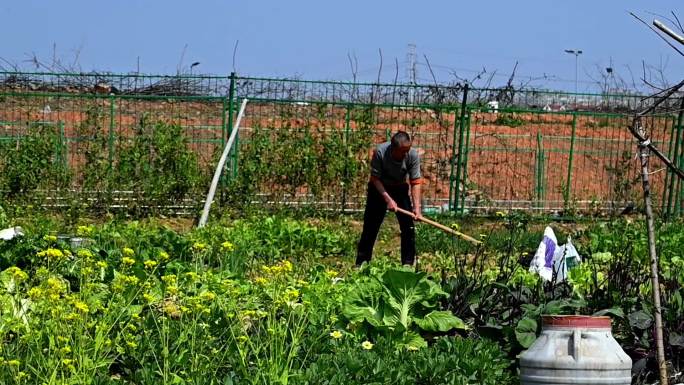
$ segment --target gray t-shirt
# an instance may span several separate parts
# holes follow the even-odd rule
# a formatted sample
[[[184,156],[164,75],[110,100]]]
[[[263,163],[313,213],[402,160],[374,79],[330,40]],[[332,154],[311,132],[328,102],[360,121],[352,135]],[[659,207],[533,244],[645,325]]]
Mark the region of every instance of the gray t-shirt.
[[[380,179],[383,184],[390,185],[396,185],[406,183],[407,175],[410,181],[416,181],[421,178],[420,167],[420,160],[417,151],[412,147],[402,161],[396,161],[391,157],[390,142],[386,142],[377,146],[371,161],[371,175]]]

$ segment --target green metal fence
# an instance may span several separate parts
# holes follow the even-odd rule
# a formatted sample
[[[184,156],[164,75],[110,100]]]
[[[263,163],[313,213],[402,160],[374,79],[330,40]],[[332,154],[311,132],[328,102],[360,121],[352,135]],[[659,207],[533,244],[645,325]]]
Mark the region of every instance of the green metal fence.
[[[451,210],[460,213],[489,213],[505,209],[522,209],[540,212],[564,212],[619,213],[638,200],[640,188],[635,160],[635,144],[626,128],[630,121],[629,113],[652,102],[637,95],[604,95],[572,94],[536,90],[472,89],[458,84],[447,86],[354,83],[212,76],[169,76],[86,74],[0,73],[0,168],[11,171],[0,174],[0,189],[7,200],[31,198],[44,205],[62,207],[77,205],[107,210],[115,208],[137,211],[171,211],[177,214],[193,214],[201,204],[218,155],[229,136],[241,98],[250,99],[222,184],[220,200],[225,203],[288,204],[346,211],[363,209],[371,149],[400,128],[412,134],[422,159],[422,170],[425,178],[423,207],[429,211]],[[681,118],[668,113],[649,117],[647,126],[655,143],[682,167],[684,150]],[[653,190],[665,215],[681,215],[684,185],[654,159]],[[38,146],[49,165],[31,158],[31,146]],[[673,98],[668,105],[679,106],[680,98]]]
[[[631,124],[631,116],[609,113],[563,112],[545,112],[526,110],[500,110],[496,113],[472,110],[467,115],[466,150],[459,195],[455,201],[458,212],[498,209],[521,209],[537,211],[566,213],[589,212],[596,214],[619,213],[630,208],[641,196],[641,184],[635,161],[635,142],[626,128]],[[671,115],[657,115],[649,117],[646,123],[653,142],[671,157],[677,150],[671,146],[677,142],[673,134],[677,123]],[[651,165],[653,192],[667,213],[673,213],[674,206],[659,198],[671,193],[673,181],[662,163],[654,157]]]

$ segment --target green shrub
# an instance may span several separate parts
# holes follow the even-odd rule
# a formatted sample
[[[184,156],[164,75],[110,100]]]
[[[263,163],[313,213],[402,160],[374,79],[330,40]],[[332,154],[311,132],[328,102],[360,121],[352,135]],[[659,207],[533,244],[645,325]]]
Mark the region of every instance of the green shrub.
[[[514,383],[514,375],[509,369],[511,363],[496,343],[488,340],[465,339],[457,337],[445,337],[438,340],[428,348],[417,351],[397,350],[391,340],[381,339],[369,350],[365,350],[358,342],[348,341],[336,346],[328,353],[320,355],[313,363],[308,366],[300,378],[295,377],[293,383],[304,384],[346,385],[351,384],[457,384],[504,385]]]

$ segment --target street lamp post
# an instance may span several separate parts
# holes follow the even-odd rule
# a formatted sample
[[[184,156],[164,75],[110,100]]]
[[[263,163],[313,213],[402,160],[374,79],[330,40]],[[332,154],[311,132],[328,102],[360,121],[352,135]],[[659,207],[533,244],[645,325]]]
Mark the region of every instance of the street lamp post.
[[[576,50],[566,49],[565,51],[566,53],[574,55],[576,60],[575,61],[575,109],[577,109],[577,104],[578,82],[578,57],[584,52],[581,50]]]
[[[191,64],[190,69],[190,74],[192,77],[193,69],[194,67],[199,65],[201,63],[199,62],[195,62]]]

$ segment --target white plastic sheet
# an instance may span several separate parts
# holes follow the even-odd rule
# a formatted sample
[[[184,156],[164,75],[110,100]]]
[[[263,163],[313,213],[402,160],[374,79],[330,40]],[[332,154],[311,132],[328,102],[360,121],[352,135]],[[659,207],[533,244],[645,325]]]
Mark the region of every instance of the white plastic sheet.
[[[0,230],[0,240],[10,240],[18,236],[22,236],[24,235],[23,231],[21,227],[16,226],[16,227],[7,228],[7,229]]]

